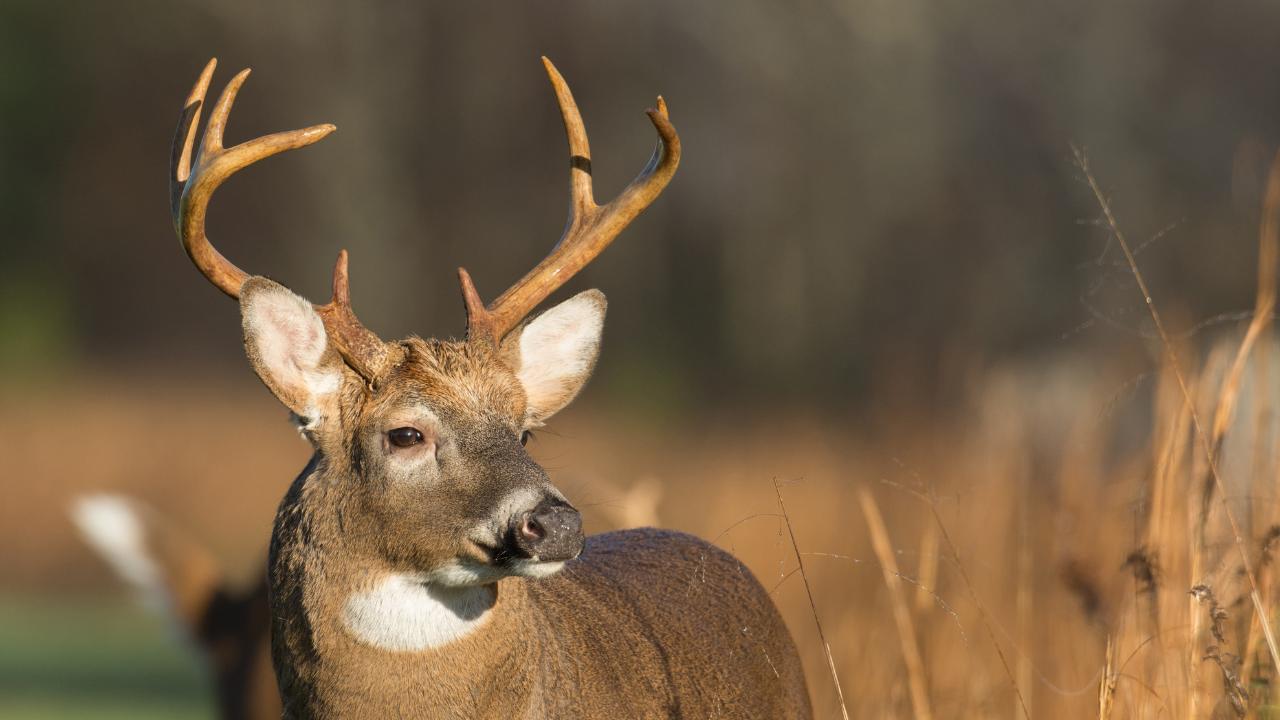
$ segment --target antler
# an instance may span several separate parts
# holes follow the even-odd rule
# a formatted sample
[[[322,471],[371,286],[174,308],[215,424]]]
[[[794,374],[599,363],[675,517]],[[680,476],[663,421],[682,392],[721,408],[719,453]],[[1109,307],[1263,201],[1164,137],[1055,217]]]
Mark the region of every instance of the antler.
[[[670,121],[664,100],[658,96],[657,108],[646,111],[658,134],[658,144],[651,159],[640,173],[614,200],[603,206],[596,204],[593,195],[589,144],[582,118],[567,84],[551,62],[544,56],[543,62],[557,98],[569,142],[571,199],[569,218],[563,235],[549,255],[486,308],[465,268],[459,268],[458,273],[468,317],[467,334],[469,339],[483,339],[496,345],[535,307],[600,254],[634,218],[656,199],[674,175],[680,160],[681,148],[679,137]]]
[[[285,151],[303,147],[321,140],[336,129],[333,124],[321,124],[302,129],[277,133],[250,140],[228,149],[223,148],[223,136],[232,105],[250,70],[244,69],[229,82],[210,114],[198,153],[192,161],[197,125],[217,60],[210,59],[188,97],[179,119],[172,148],[170,186],[170,205],[175,229],[188,256],[204,276],[226,295],[239,299],[242,284],[250,275],[229,261],[213,247],[205,233],[205,220],[209,201],[215,190],[234,173],[260,160]],[[360,323],[350,305],[347,252],[341,250],[334,268],[332,300],[327,304],[316,308],[324,323],[330,339],[346,363],[373,386],[389,364],[386,344]]]

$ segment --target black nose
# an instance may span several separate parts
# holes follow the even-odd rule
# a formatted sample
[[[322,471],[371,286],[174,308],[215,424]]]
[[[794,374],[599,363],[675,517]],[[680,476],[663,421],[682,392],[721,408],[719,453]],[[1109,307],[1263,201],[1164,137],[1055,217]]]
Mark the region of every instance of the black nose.
[[[565,503],[544,501],[532,510],[519,514],[513,519],[512,536],[516,549],[525,557],[538,561],[549,562],[571,560],[581,553],[584,541],[581,516],[577,510]]]

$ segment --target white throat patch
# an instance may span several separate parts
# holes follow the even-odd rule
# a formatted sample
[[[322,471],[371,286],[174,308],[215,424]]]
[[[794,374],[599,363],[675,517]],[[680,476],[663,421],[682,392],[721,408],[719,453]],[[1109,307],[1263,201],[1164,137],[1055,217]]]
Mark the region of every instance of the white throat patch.
[[[465,636],[485,623],[496,598],[495,588],[489,586],[467,587],[450,587],[425,583],[419,576],[392,574],[383,579],[372,590],[351,595],[345,603],[344,624],[363,643],[382,649],[393,651],[419,651],[441,647]]]

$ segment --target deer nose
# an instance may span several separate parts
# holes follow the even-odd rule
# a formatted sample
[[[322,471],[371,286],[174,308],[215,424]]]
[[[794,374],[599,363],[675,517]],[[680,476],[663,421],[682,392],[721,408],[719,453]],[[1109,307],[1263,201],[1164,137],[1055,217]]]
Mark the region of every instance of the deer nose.
[[[544,501],[533,509],[519,514],[514,520],[513,535],[517,549],[530,559],[545,562],[563,561],[573,559],[581,553],[584,541],[581,516],[577,510],[565,503]]]

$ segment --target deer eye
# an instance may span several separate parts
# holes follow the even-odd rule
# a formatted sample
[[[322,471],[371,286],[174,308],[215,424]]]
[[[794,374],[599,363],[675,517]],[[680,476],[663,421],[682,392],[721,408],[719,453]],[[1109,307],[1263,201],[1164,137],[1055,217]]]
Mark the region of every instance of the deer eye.
[[[521,433],[520,440],[521,446],[526,446],[529,441],[533,436],[533,432],[526,430]]]
[[[400,427],[392,430],[388,432],[388,438],[392,445],[399,447],[408,447],[422,443],[424,439],[423,434],[415,428],[409,427]]]

